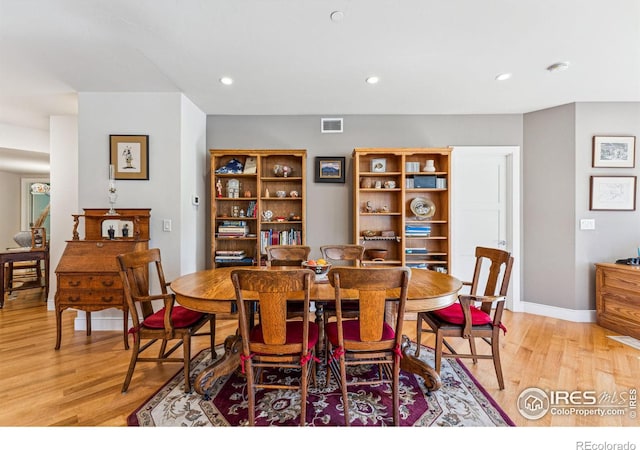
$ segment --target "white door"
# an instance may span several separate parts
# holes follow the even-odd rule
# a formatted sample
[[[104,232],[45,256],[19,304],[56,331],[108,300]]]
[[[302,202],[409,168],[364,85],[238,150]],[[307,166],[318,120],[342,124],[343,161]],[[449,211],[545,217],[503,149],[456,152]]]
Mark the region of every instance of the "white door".
[[[464,281],[471,281],[475,262],[475,247],[480,246],[504,249],[511,252],[515,259],[509,292],[508,308],[515,311],[520,309],[520,287],[518,265],[520,243],[519,238],[519,219],[520,215],[519,188],[519,147],[454,147],[452,154],[452,255],[451,274]]]

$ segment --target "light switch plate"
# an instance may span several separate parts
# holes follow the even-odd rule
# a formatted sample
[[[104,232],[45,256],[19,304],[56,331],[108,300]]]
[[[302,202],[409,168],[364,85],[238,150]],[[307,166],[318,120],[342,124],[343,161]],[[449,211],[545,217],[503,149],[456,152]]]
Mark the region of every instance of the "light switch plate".
[[[580,229],[583,230],[595,230],[595,220],[593,219],[581,219],[580,222]]]
[[[172,224],[170,219],[163,219],[163,231],[166,232],[170,232],[172,227]]]

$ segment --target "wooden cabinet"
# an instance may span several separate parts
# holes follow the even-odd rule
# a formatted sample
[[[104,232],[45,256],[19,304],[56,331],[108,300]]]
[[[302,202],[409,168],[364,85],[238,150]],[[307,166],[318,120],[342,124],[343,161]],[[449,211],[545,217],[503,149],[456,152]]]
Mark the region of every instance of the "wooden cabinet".
[[[57,289],[55,296],[56,326],[57,326],[56,349],[60,349],[62,313],[65,309],[76,309],[86,312],[87,335],[91,335],[91,312],[112,308],[123,310],[123,334],[125,349],[128,349],[127,333],[128,329],[128,310],[116,258],[118,254],[141,250],[148,248],[150,209],[118,209],[119,216],[105,215],[108,209],[85,209],[83,215],[74,215],[73,240],[67,241],[65,249],[56,269]],[[106,230],[110,227],[119,227],[119,238],[108,239]],[[78,229],[81,219],[84,219],[85,239],[80,239]],[[123,238],[121,229],[125,224],[127,229],[131,228],[131,235]]]
[[[356,148],[353,153],[354,184],[354,242],[361,243],[366,247],[365,264],[387,264],[424,268],[448,273],[450,262],[450,202],[449,189],[451,177],[450,162],[451,148]],[[376,254],[371,250],[383,250]]]
[[[601,326],[625,335],[640,339],[640,267],[609,263],[597,263],[596,268],[596,305],[597,323]]]
[[[234,265],[257,265],[266,261],[265,246],[279,244],[306,244],[306,149],[283,150],[211,149],[210,153],[211,171],[211,267]]]

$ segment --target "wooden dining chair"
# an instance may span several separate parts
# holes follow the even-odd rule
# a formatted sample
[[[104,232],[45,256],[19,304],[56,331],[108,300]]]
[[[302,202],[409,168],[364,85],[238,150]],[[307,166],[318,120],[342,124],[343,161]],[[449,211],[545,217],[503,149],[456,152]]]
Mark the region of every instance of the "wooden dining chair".
[[[308,261],[311,250],[310,246],[300,245],[272,245],[266,247],[267,261],[267,266],[284,266],[301,267],[302,262]],[[302,317],[303,313],[301,302],[288,302],[287,307],[288,315],[290,318],[295,317]]]
[[[491,248],[477,247],[475,252],[476,260],[472,281],[462,283],[470,287],[469,294],[458,295],[458,302],[443,309],[419,313],[417,320],[417,340],[416,357],[420,354],[422,331],[435,333],[435,371],[440,372],[442,358],[472,358],[474,364],[480,359],[492,359],[493,361],[500,389],[505,389],[499,351],[499,341],[500,331],[506,332],[506,326],[501,322],[510,280],[514,259],[507,251]],[[455,337],[469,340],[470,354],[458,353],[446,339]],[[475,343],[476,337],[490,345],[491,354],[478,354]],[[448,349],[449,353],[443,351],[443,345]],[[484,286],[483,294],[477,293]],[[429,327],[423,328],[423,321]],[[485,266],[489,263],[488,270]]]
[[[336,267],[330,270],[328,275],[329,281],[335,290],[337,321],[326,324],[326,332],[332,354],[327,372],[327,386],[330,381],[332,371],[338,380],[341,387],[344,409],[345,425],[350,426],[349,411],[348,386],[377,384],[383,382],[392,383],[393,421],[394,426],[399,426],[399,379],[401,352],[402,330],[408,285],[411,274],[409,268],[399,267],[370,268]],[[365,365],[377,365],[379,373],[377,379],[366,379],[359,376],[348,378],[347,367],[355,367]],[[342,307],[347,298],[349,302],[356,300],[359,305],[359,317],[351,319],[344,317]],[[398,292],[397,308],[393,317],[386,317],[388,292],[392,288]],[[357,299],[353,299],[345,290],[356,290],[358,294]]]
[[[117,256],[125,296],[133,323],[129,333],[133,335],[133,347],[129,366],[121,392],[127,391],[137,362],[183,362],[184,372],[184,392],[191,392],[190,371],[191,336],[209,335],[212,359],[215,359],[215,314],[206,314],[175,305],[174,294],[168,291],[169,284],[165,280],[159,248],[121,254]],[[154,272],[158,285],[155,290],[151,288],[150,271]],[[152,345],[157,342],[161,343],[156,357],[148,356],[153,350]],[[183,349],[182,356],[170,357],[181,345]],[[153,302],[162,302],[162,308],[154,311]],[[178,341],[167,351],[167,345],[171,340]],[[198,331],[209,323],[209,331]],[[160,293],[151,293],[156,290]]]
[[[334,266],[344,266],[359,267],[364,257],[365,247],[358,244],[331,244],[321,246],[320,249],[323,258]],[[325,358],[325,364],[327,361],[327,346],[326,335],[324,332],[324,326],[330,319],[336,315],[335,301],[327,301],[320,305],[322,309],[322,320],[320,336],[324,338]],[[358,307],[357,303],[351,302],[343,302],[342,309],[343,317],[357,317],[357,311]]]
[[[323,258],[334,265],[338,265],[359,266],[364,257],[365,247],[358,244],[335,244],[333,245],[324,245],[320,247],[320,250]]]
[[[266,246],[267,261],[267,265],[272,266],[295,266],[300,267],[302,262],[308,260],[311,250],[309,246],[299,245],[273,245],[269,246]]]
[[[315,356],[314,351],[318,338],[318,326],[309,319],[310,291],[314,278],[314,273],[307,269],[298,269],[271,271],[266,270],[236,269],[231,272],[231,278],[234,286],[238,313],[240,334],[242,338],[242,371],[246,374],[247,384],[249,425],[255,425],[255,394],[257,389],[297,389],[301,396],[300,426],[304,426],[306,422],[307,389],[310,375],[315,386]],[[280,368],[297,369],[301,371],[299,385],[284,384],[281,379],[263,378],[260,373],[267,368]],[[287,320],[287,300],[295,293],[302,296],[303,313],[302,320]],[[255,298],[247,299],[243,296],[246,291],[257,292],[261,323],[251,327],[250,314]]]

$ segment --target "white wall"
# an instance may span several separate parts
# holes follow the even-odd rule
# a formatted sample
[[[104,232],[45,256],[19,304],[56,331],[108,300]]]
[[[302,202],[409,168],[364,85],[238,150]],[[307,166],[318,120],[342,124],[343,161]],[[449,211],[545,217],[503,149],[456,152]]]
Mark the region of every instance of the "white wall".
[[[161,248],[164,269],[167,280],[203,267],[191,250],[198,244],[194,236],[205,236],[204,219],[199,219],[198,211],[185,207],[184,200],[193,194],[204,195],[202,182],[195,179],[195,171],[204,171],[202,166],[206,149],[204,143],[205,115],[180,93],[80,93],[78,97],[79,105],[79,183],[78,212],[82,213],[82,208],[109,208],[107,196],[108,171],[110,155],[109,148],[109,134],[149,135],[149,180],[116,180],[118,198],[115,208],[151,208],[149,247]],[[122,326],[120,310],[108,310],[93,314],[96,320],[91,323],[94,329],[118,329]],[[171,220],[172,231],[164,232],[162,226],[164,220]],[[76,329],[84,328],[82,313],[76,320]]]
[[[595,320],[595,262],[613,262],[617,259],[634,256],[640,239],[640,211],[589,211],[590,175],[638,175],[638,157],[636,153],[636,167],[628,169],[592,168],[592,138],[597,135],[640,136],[640,102],[604,102],[599,103],[578,103],[525,114],[524,119],[524,243],[523,247],[524,301],[529,303],[526,311],[572,320]],[[580,219],[595,219],[596,230],[579,230]]]
[[[50,211],[50,284],[48,305],[49,309],[54,309],[54,298],[57,287],[55,271],[66,244],[66,240],[72,239],[73,221],[71,215],[78,212],[78,198],[80,189],[78,183],[79,174],[78,165],[78,118],[74,116],[51,116],[50,121],[50,135],[51,155],[50,159],[51,171],[50,180],[51,184]]]
[[[0,249],[4,249],[10,247],[16,247],[17,245],[12,237],[20,230],[21,208],[21,190],[20,175],[12,173],[0,171],[0,206],[0,211],[2,211],[2,218],[0,218]]]
[[[208,176],[208,153],[206,147],[206,115],[187,98],[183,96],[182,100],[181,155],[180,178],[181,182],[181,210],[180,247],[181,273],[192,272],[206,267],[206,255],[208,255],[207,242],[204,230],[206,229],[207,217],[206,189]],[[193,205],[193,196],[198,196],[201,205]]]

